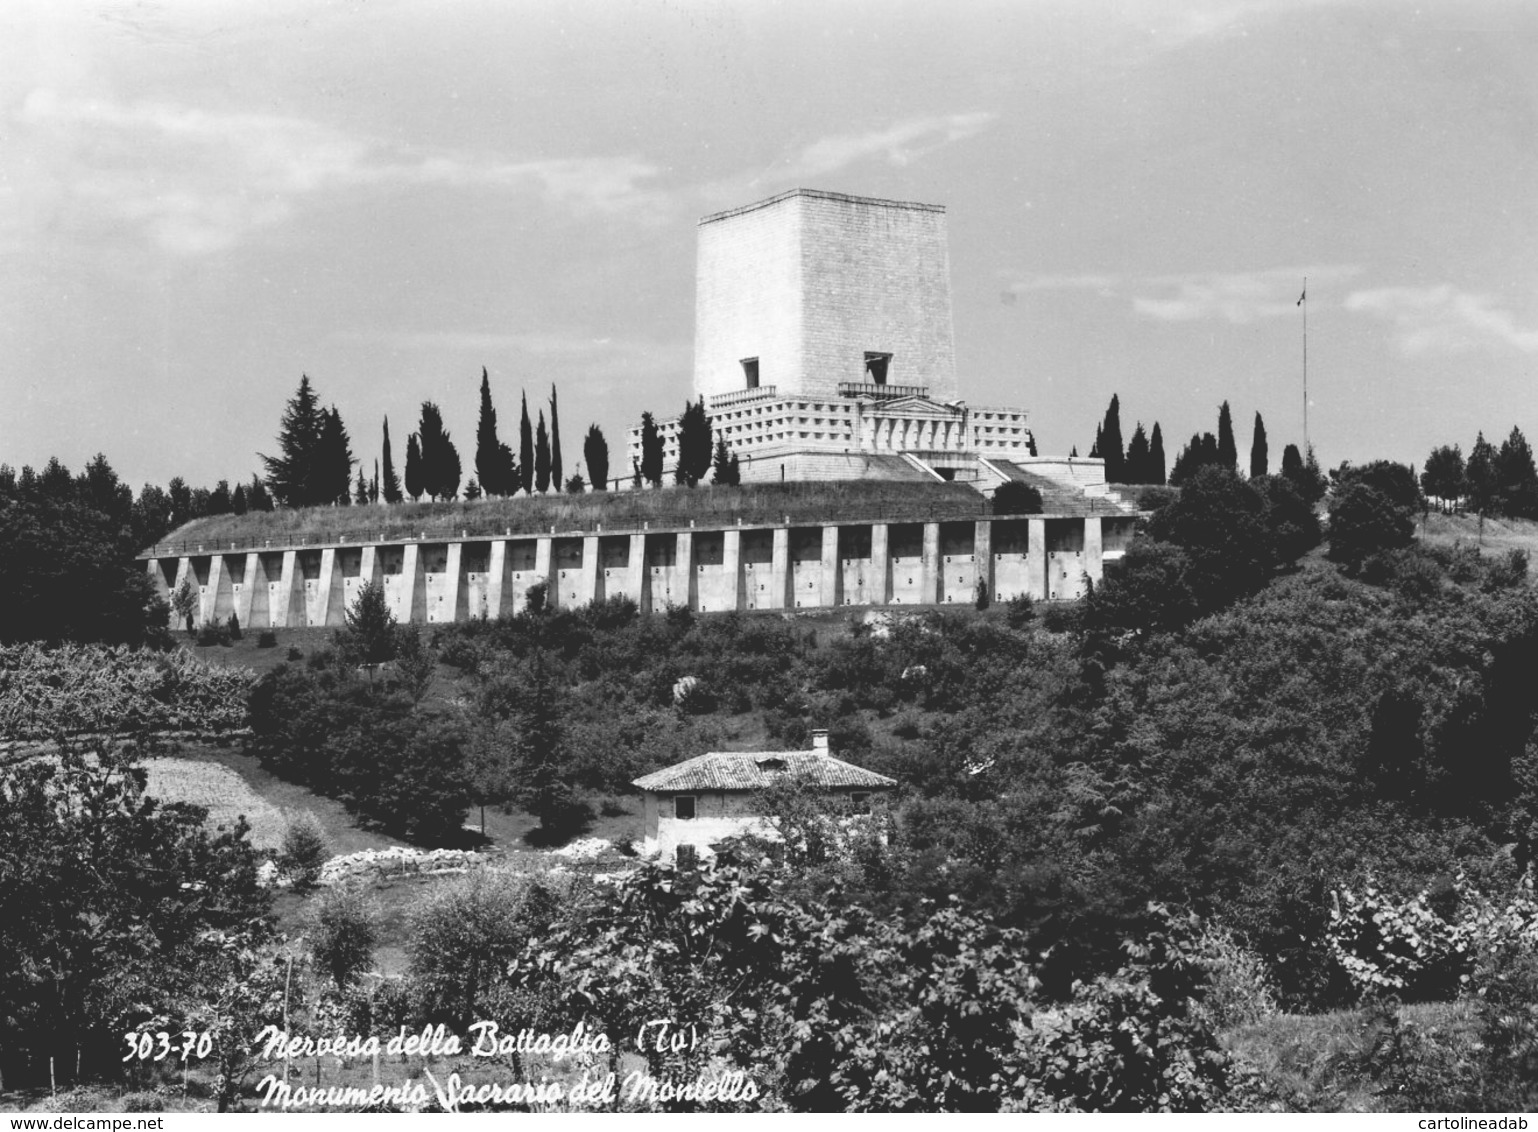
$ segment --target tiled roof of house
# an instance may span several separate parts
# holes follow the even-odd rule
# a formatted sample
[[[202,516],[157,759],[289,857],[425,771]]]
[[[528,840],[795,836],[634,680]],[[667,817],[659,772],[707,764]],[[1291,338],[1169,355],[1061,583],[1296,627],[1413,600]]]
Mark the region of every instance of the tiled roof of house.
[[[786,773],[801,776],[820,786],[834,788],[878,789],[896,787],[895,780],[832,757],[820,751],[771,752],[710,752],[634,780],[633,785],[646,792],[749,791],[766,788],[777,777]]]

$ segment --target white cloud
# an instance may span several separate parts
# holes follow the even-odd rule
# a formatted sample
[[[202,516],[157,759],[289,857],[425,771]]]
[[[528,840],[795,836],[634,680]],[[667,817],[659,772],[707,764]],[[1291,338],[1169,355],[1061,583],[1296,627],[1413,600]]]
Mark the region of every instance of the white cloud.
[[[1347,310],[1370,314],[1387,320],[1395,326],[1395,342],[1406,356],[1416,356],[1432,352],[1459,352],[1493,343],[1503,343],[1525,353],[1538,353],[1538,329],[1521,329],[1511,313],[1490,296],[1461,291],[1448,284],[1424,287],[1391,287],[1354,291],[1344,301]]]
[[[898,121],[882,128],[854,134],[839,134],[820,139],[805,148],[777,173],[791,180],[823,176],[864,160],[878,158],[896,166],[905,166],[921,156],[944,145],[975,136],[990,127],[998,117],[988,111],[937,116],[916,117]]]
[[[1201,273],[1154,277],[1133,283],[1134,288],[1154,290],[1155,294],[1134,297],[1134,311],[1158,320],[1182,322],[1216,318],[1239,324],[1295,313],[1305,276],[1310,280],[1317,299],[1322,289],[1359,273],[1360,269],[1350,265],[1328,265],[1234,273]]]
[[[45,158],[45,174],[58,197],[79,203],[78,222],[104,215],[141,226],[169,251],[192,255],[227,249],[256,229],[287,220],[305,196],[365,185],[501,186],[537,193],[552,204],[575,212],[617,213],[650,205],[646,184],[659,170],[632,156],[510,161],[497,155],[423,151],[389,145],[303,119],[276,115],[217,112],[165,103],[122,105],[100,100],[65,100],[41,89],[30,94],[14,119]]]

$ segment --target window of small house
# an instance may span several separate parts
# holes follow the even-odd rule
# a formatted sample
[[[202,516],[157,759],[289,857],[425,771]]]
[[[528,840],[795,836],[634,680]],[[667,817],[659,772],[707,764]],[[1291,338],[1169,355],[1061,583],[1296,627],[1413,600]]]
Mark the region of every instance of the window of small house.
[[[855,813],[870,813],[870,794],[867,792],[855,792],[851,794],[851,803]]]
[[[696,818],[696,797],[688,795],[676,795],[674,799],[675,813],[675,818],[688,820]]]

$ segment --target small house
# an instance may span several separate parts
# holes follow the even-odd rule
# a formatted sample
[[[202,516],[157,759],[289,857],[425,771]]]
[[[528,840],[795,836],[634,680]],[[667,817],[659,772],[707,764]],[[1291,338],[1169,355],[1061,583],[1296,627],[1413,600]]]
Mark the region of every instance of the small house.
[[[674,860],[682,846],[709,855],[712,844],[747,833],[769,834],[757,804],[758,795],[781,776],[791,775],[843,798],[855,811],[866,809],[873,796],[892,790],[897,781],[831,756],[826,730],[814,731],[812,750],[785,752],[709,752],[640,778],[632,782],[643,794],[644,854]]]

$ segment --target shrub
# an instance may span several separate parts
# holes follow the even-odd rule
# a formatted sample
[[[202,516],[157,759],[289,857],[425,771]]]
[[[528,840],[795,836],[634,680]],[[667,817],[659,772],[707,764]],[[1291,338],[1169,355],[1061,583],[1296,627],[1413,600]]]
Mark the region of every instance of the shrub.
[[[286,657],[289,662],[296,662],[301,660],[305,657],[302,650],[296,646],[291,645],[287,651]]]
[[[315,887],[328,852],[326,839],[317,821],[309,813],[301,813],[291,817],[286,830],[278,863],[283,872],[290,878],[296,891],[307,891]]]
[[[1004,604],[1006,622],[1010,628],[1018,630],[1026,627],[1035,618],[1035,610],[1034,603],[1028,594],[1022,593],[1008,599]]]
[[[1146,485],[1139,490],[1136,499],[1139,511],[1155,512],[1179,498],[1179,488],[1163,485]]]
[[[228,637],[231,642],[243,639],[243,635],[238,617],[233,611],[227,621],[226,628]]]
[[[201,647],[216,646],[227,646],[231,644],[230,630],[227,624],[215,622],[209,622],[198,629],[196,639],[197,645]]]
[[[360,884],[338,884],[323,894],[311,914],[309,922],[311,954],[316,967],[329,975],[338,988],[345,988],[372,964],[378,937],[378,910],[369,900],[366,889]]]
[[[1365,482],[1352,482],[1332,501],[1329,512],[1329,558],[1356,569],[1369,555],[1410,545],[1414,532],[1414,514]]]
[[[270,629],[259,631],[257,639],[257,648],[272,648],[277,646],[277,637],[275,632]]]
[[[546,611],[548,599],[548,583],[544,581],[538,581],[529,586],[525,594],[525,610],[533,615]]]
[[[142,1091],[127,1094],[122,1097],[121,1104],[123,1113],[148,1113],[165,1111],[165,1100],[159,1093]]]
[[[1043,500],[1040,491],[1031,485],[1013,480],[1001,484],[992,497],[992,512],[997,515],[1016,514],[1041,514],[1043,507]]]

